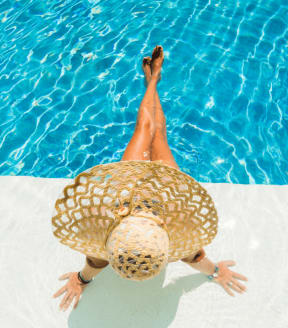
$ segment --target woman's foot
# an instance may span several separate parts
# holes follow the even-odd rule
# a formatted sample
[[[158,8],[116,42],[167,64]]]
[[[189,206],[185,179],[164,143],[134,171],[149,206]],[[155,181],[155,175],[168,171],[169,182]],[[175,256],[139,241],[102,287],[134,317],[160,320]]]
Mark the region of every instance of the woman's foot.
[[[145,78],[145,84],[146,88],[151,79],[151,74],[152,74],[150,65],[151,63],[151,58],[149,57],[144,57],[143,61],[142,62],[142,68],[144,72]]]
[[[152,59],[150,64],[151,68],[151,76],[157,76],[159,81],[161,78],[161,71],[162,65],[164,61],[164,56],[163,47],[161,46],[156,46],[153,51],[152,55]]]
[[[147,88],[147,86],[151,79],[152,75],[157,76],[158,80],[158,82],[161,78],[161,68],[164,61],[164,57],[163,48],[160,46],[156,46],[153,51],[152,55],[152,59],[148,56],[149,57],[144,57],[142,64],[142,68],[144,72],[145,76],[145,85]]]

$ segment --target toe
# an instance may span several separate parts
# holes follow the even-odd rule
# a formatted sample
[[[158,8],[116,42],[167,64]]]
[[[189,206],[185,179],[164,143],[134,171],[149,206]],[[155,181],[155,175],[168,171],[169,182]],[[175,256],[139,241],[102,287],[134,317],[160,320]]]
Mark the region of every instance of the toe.
[[[154,56],[154,58],[158,58],[158,57],[162,56],[163,52],[163,50],[162,46],[156,46]]]
[[[158,53],[157,55],[158,51],[158,46],[156,46],[153,51],[152,56],[152,60],[158,57]]]

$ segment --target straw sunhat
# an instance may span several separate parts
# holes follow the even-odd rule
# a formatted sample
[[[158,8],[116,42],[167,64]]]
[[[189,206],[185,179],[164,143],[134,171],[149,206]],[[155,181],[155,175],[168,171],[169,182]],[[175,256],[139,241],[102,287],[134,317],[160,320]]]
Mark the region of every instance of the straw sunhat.
[[[121,277],[136,281],[147,280],[157,275],[165,266],[169,262],[173,262],[191,255],[206,245],[210,244],[217,234],[218,221],[217,212],[211,198],[205,189],[190,176],[174,168],[157,161],[122,161],[113,163],[95,166],[79,174],[75,179],[73,184],[66,186],[56,202],[52,220],[52,227],[54,235],[64,244],[88,256],[107,260],[113,268]]]

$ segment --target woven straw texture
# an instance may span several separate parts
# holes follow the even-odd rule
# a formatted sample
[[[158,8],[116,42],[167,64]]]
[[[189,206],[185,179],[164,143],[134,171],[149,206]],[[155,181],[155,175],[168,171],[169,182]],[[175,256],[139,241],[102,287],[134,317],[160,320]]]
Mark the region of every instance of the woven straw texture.
[[[168,262],[169,240],[167,232],[149,218],[134,216],[129,216],[128,218],[124,218],[121,223],[114,228],[107,242],[106,246],[108,253],[109,262],[113,268],[122,278],[126,278],[137,281],[150,279],[158,275]]]
[[[64,244],[86,255],[109,260],[109,255],[105,246],[106,241],[111,233],[127,215],[136,215],[140,211],[144,211],[154,216],[160,217],[166,224],[165,228],[168,233],[169,239],[168,261],[173,262],[190,255],[206,245],[210,244],[217,234],[218,218],[212,199],[204,188],[190,176],[174,168],[155,161],[121,161],[112,163],[95,166],[79,174],[75,179],[73,184],[66,186],[56,202],[52,220],[52,229],[55,236]],[[128,208],[125,215],[119,215],[119,211],[124,207]]]

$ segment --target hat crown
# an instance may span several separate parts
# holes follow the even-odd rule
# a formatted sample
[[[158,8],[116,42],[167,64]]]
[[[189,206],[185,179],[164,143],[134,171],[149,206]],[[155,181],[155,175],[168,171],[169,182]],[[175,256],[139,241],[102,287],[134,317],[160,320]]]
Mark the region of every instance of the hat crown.
[[[130,215],[121,221],[121,222],[111,233],[107,241],[106,248],[108,255],[109,261],[114,270],[122,277],[128,279],[138,281],[150,279],[158,275],[168,262],[169,239],[167,232],[148,217],[138,217],[134,215]]]

